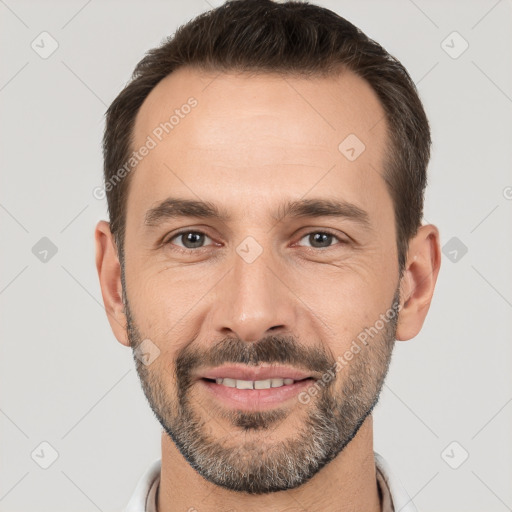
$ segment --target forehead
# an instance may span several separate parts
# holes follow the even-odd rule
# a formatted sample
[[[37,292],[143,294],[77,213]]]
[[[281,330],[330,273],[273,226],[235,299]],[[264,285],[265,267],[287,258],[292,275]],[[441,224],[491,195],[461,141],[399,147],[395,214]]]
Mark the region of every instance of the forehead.
[[[241,208],[251,200],[277,204],[282,196],[301,197],[314,188],[315,195],[333,195],[333,191],[353,203],[375,207],[379,200],[389,200],[381,174],[387,135],[387,125],[384,111],[375,93],[367,82],[347,70],[338,76],[305,78],[279,74],[207,73],[190,68],[181,68],[161,81],[146,98],[137,115],[134,129],[132,150],[138,150],[145,145],[151,148],[139,162],[132,175],[127,205],[127,220],[134,210],[139,215],[168,195],[178,195],[215,202],[227,203]]]

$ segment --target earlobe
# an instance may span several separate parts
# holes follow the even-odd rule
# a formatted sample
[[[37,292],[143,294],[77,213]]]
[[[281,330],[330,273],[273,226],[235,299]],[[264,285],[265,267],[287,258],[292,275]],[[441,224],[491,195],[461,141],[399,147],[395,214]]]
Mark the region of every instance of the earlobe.
[[[96,258],[96,264],[104,305],[111,328],[118,341],[125,346],[129,346],[129,343],[126,330],[126,319],[122,297],[121,269],[114,238],[110,230],[109,222],[104,221],[99,221],[95,230]]]
[[[401,308],[396,333],[396,340],[403,341],[413,338],[418,334],[422,327],[431,303],[441,263],[441,255],[438,229],[435,225],[428,224],[420,227],[416,235],[410,240],[406,266],[400,285]]]

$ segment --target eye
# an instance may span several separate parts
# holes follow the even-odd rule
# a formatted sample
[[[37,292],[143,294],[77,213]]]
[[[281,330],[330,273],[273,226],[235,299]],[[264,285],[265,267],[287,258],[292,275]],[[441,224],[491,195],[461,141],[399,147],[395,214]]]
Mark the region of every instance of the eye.
[[[175,234],[164,242],[164,245],[172,245],[174,250],[185,252],[193,252],[199,249],[203,249],[207,245],[206,240],[213,241],[210,237],[201,231],[191,230],[185,230]],[[342,244],[347,244],[347,241],[334,234],[327,231],[313,231],[304,235],[299,241],[306,239],[310,245],[305,247],[313,249],[328,249],[333,246],[333,242],[336,241]]]
[[[174,245],[183,250],[188,251],[196,249],[201,249],[206,239],[212,240],[205,233],[198,231],[193,231],[189,230],[180,232],[174,235],[164,243]],[[181,240],[181,244],[171,242],[174,240]]]
[[[334,239],[343,244],[345,244],[348,242],[333,234],[327,231],[314,231],[307,234],[300,239],[301,240],[307,239],[311,245],[309,247],[316,249],[323,249],[330,248]]]

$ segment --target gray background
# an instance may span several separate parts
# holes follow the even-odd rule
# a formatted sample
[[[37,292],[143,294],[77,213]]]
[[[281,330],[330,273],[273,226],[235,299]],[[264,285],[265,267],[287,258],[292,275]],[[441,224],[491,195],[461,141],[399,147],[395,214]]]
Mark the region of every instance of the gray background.
[[[91,195],[102,179],[101,141],[104,111],[123,86],[143,54],[186,21],[215,4],[202,1],[87,1],[47,2],[0,0],[0,81],[1,157],[0,212],[1,226],[0,305],[2,313],[0,359],[0,511],[109,511],[122,509],[146,467],[160,456],[160,428],[142,394],[129,350],[118,343],[111,332],[103,307],[94,261],[94,225],[106,215],[106,204]],[[512,511],[512,347],[510,334],[512,305],[511,266],[512,182],[511,165],[512,69],[511,2],[506,0],[450,1],[405,0],[373,1],[319,1],[349,19],[401,60],[417,84],[431,123],[434,141],[424,221],[438,225],[445,250],[435,296],[423,330],[414,340],[397,343],[389,376],[375,414],[375,450],[383,455],[422,511]],[[44,60],[30,45],[46,30],[60,47]],[[57,247],[56,255],[40,253],[47,237]],[[39,445],[47,441],[59,455],[47,470],[38,465],[50,462],[52,449]],[[464,42],[451,32],[457,31],[470,45],[457,59]]]

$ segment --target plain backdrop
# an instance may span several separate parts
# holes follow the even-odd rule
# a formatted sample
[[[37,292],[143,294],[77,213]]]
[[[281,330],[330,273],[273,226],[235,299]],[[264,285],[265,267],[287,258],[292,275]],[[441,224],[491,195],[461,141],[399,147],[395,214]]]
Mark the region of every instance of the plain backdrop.
[[[0,292],[1,319],[0,372],[0,512],[122,510],[144,470],[160,456],[160,427],[143,396],[129,349],[120,345],[112,335],[102,303],[94,261],[94,226],[100,218],[106,219],[106,202],[93,197],[93,190],[102,183],[101,139],[106,108],[128,80],[137,61],[183,23],[220,2],[199,0],[131,1],[72,0],[67,2],[0,0],[1,239]],[[416,82],[431,124],[433,141],[424,221],[439,226],[444,258],[434,298],[423,331],[413,340],[397,343],[387,381],[374,415],[375,445],[423,512],[512,511],[512,346],[511,342],[512,294],[512,154],[512,6],[509,0],[438,1],[416,0],[372,1],[318,1],[350,20],[401,60]]]

